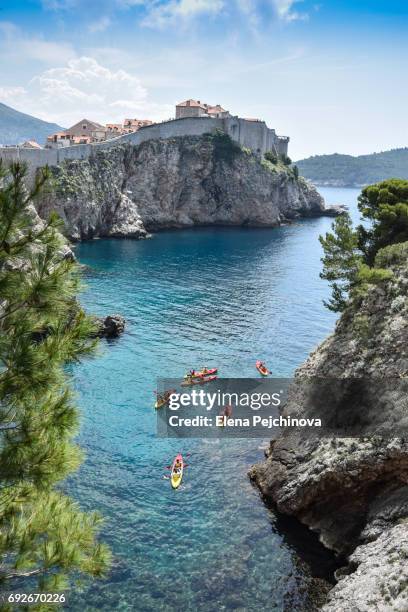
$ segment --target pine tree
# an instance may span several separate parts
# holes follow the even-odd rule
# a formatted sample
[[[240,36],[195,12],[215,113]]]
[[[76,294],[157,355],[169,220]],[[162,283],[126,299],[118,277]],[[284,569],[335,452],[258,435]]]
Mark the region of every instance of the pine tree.
[[[80,465],[82,453],[73,440],[78,424],[78,413],[64,365],[94,353],[95,341],[90,339],[95,326],[79,306],[76,297],[80,285],[79,268],[73,257],[66,257],[66,247],[59,230],[59,221],[53,214],[47,222],[40,222],[32,205],[47,185],[49,174],[45,169],[38,174],[31,192],[26,189],[27,168],[18,162],[6,167],[0,164],[0,579],[10,591],[16,582],[29,577],[36,580],[37,590],[54,591],[66,587],[72,575],[83,573],[101,577],[109,567],[109,549],[96,540],[102,519],[96,514],[82,512],[77,504],[55,486]]]
[[[358,199],[358,207],[366,223],[354,229],[349,215],[344,215],[336,219],[332,227],[333,231],[320,238],[324,253],[321,277],[330,281],[332,289],[332,298],[324,304],[332,311],[342,311],[346,308],[350,295],[356,287],[360,293],[371,284],[376,284],[389,277],[389,272],[377,269],[376,258],[382,248],[408,241],[408,180],[389,179],[363,189]]]
[[[319,239],[324,251],[323,264],[323,270],[320,276],[324,279],[330,281],[332,288],[332,297],[328,302],[324,302],[327,308],[333,311],[341,311],[345,308],[350,290],[357,281],[357,275],[362,258],[358,251],[358,238],[357,233],[353,230],[351,218],[348,214],[338,216],[332,225],[333,233],[327,233],[325,237],[320,236]]]

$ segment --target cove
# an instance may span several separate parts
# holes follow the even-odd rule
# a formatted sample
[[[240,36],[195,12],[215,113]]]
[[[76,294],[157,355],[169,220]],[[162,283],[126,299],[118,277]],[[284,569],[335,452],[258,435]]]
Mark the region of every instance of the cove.
[[[261,458],[267,440],[163,440],[155,437],[156,417],[153,407],[156,376],[181,377],[190,367],[217,366],[221,376],[256,377],[255,360],[261,357],[277,376],[290,376],[311,350],[333,329],[335,318],[321,303],[330,294],[326,283],[319,278],[321,251],[317,236],[330,228],[331,218],[303,220],[277,229],[207,228],[162,232],[147,241],[99,240],[79,244],[75,250],[80,262],[87,266],[87,288],[81,299],[87,309],[95,314],[120,313],[127,319],[127,331],[120,339],[101,344],[102,355],[70,368],[83,416],[79,442],[87,454],[80,471],[67,481],[66,488],[84,509],[98,509],[106,518],[103,535],[114,553],[114,565],[107,580],[85,583],[69,595],[69,610],[201,610],[283,610],[288,597],[302,605],[302,589],[314,567],[302,559],[299,549],[264,504],[246,476],[250,466]],[[179,452],[192,452],[184,483],[176,492],[162,477],[169,462]],[[356,189],[321,189],[328,203],[348,203],[355,219]]]

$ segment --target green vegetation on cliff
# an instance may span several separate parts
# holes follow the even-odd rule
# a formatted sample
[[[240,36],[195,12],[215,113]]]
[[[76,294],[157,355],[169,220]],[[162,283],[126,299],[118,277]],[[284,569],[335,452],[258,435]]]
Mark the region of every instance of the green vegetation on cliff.
[[[326,155],[317,155],[297,162],[300,174],[318,184],[345,186],[362,186],[396,177],[403,179],[408,179],[408,148],[401,148],[378,153],[356,156],[338,154]]]
[[[75,298],[79,286],[78,267],[58,231],[59,223],[54,214],[46,223],[40,220],[30,202],[40,194],[48,178],[46,170],[38,175],[33,192],[28,193],[25,186],[26,167],[16,162],[7,169],[0,165],[0,358],[0,579],[5,590],[21,589],[28,578],[31,592],[36,579],[35,591],[56,592],[65,588],[71,575],[78,576],[82,573],[100,577],[109,565],[109,550],[95,539],[102,521],[96,513],[83,513],[74,501],[61,492],[60,484],[81,462],[82,453],[73,440],[78,424],[78,413],[64,365],[94,352],[95,344],[89,337],[95,325],[78,306]]]
[[[332,226],[333,232],[319,238],[324,251],[322,278],[330,281],[332,288],[332,297],[326,305],[330,310],[343,311],[347,305],[349,296],[354,293],[361,293],[371,284],[376,284],[389,277],[389,271],[380,268],[382,249],[408,241],[408,181],[392,179],[364,188],[358,200],[358,206],[363,218],[369,225],[360,225],[354,230],[349,215],[343,215],[337,218]]]

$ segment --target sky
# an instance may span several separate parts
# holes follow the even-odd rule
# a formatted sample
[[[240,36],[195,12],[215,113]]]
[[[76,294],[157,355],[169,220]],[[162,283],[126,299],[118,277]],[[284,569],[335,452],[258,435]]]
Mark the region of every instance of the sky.
[[[290,136],[289,153],[293,159],[334,152],[356,155],[408,145],[408,35],[408,1],[402,0],[28,0],[0,0],[0,101],[22,111],[66,127],[84,118],[102,122],[122,122],[126,116],[162,120],[174,117],[174,104],[189,98],[221,105],[235,115],[263,119],[280,134]]]

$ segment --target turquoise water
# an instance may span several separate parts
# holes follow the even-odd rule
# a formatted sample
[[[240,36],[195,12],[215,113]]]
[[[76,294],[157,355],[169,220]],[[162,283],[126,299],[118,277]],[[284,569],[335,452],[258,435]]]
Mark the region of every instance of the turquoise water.
[[[203,610],[282,610],[287,593],[294,595],[299,611],[305,603],[302,589],[310,572],[324,574],[326,570],[318,549],[309,542],[303,546],[310,558],[299,557],[294,534],[280,526],[272,512],[266,509],[246,475],[250,465],[262,459],[265,440],[165,440],[155,438],[154,392],[156,375],[181,376],[188,368],[217,365],[223,376],[249,377],[255,374],[254,361],[262,357],[277,376],[288,376],[332,329],[336,318],[321,305],[329,287],[319,277],[321,255],[318,235],[330,228],[331,219],[323,218],[303,221],[277,229],[239,229],[209,228],[163,232],[146,241],[118,240],[97,240],[79,245],[76,252],[81,262],[88,265],[87,288],[82,300],[88,310],[98,314],[120,313],[127,318],[127,332],[118,340],[102,343],[102,354],[73,368],[73,377],[84,419],[79,441],[88,456],[79,472],[68,481],[68,489],[84,509],[98,509],[106,518],[104,537],[113,548],[114,564],[108,580],[83,585],[70,595],[70,610]],[[165,467],[178,451],[192,453],[183,486],[175,493],[163,476]],[[328,202],[354,204],[357,190],[321,189]]]

